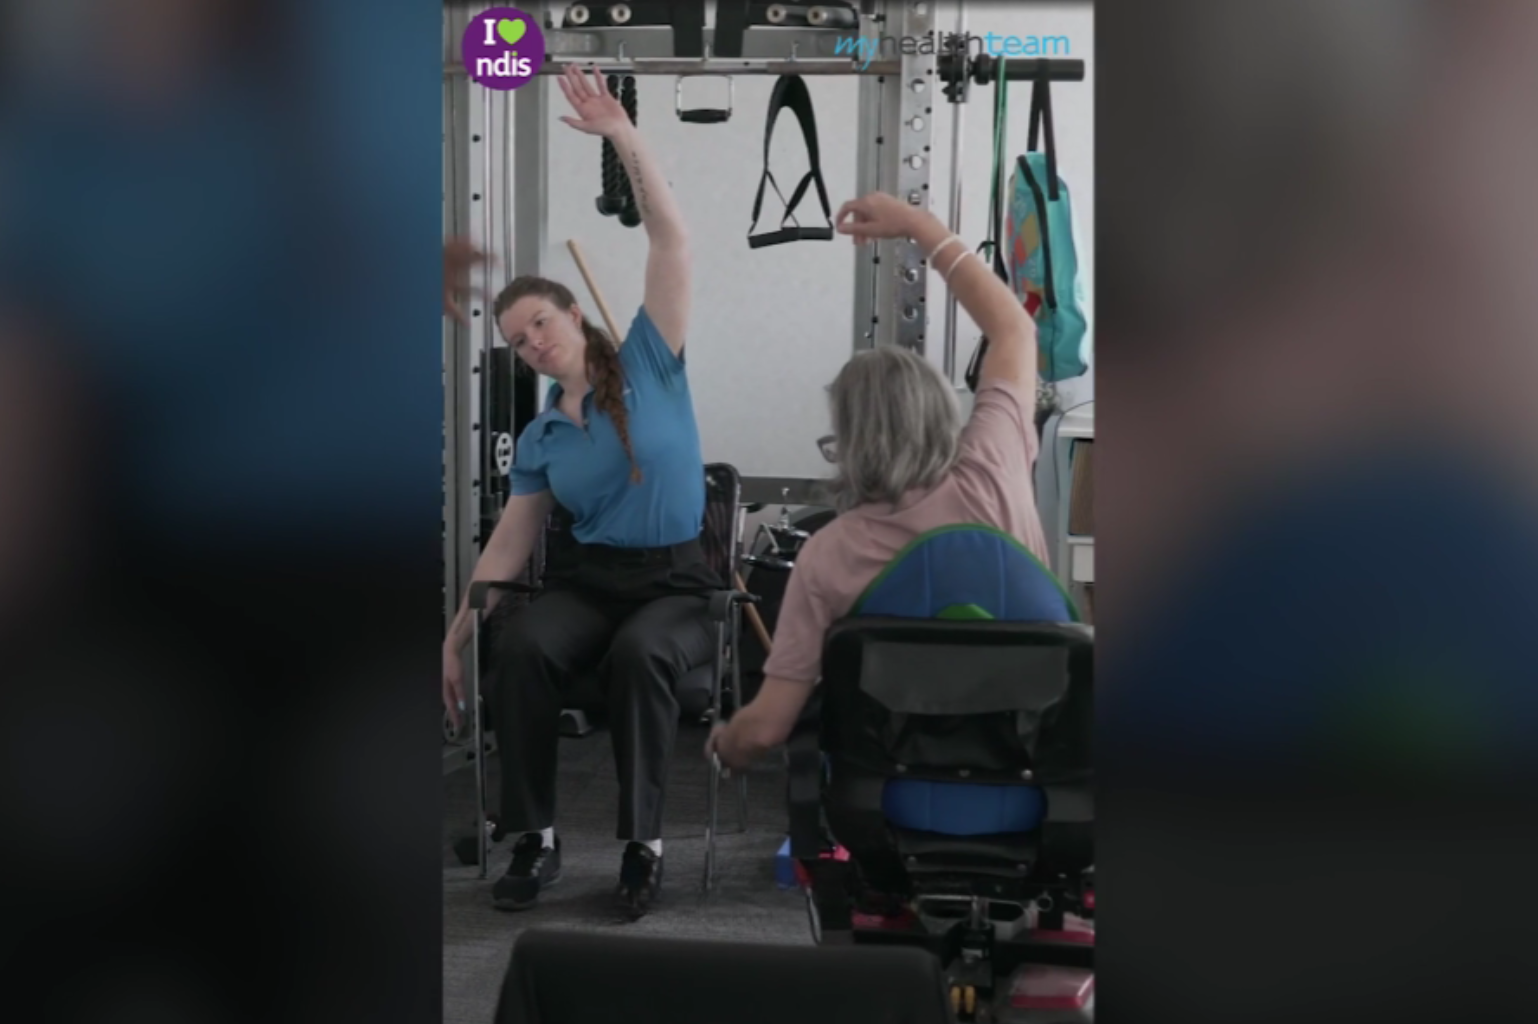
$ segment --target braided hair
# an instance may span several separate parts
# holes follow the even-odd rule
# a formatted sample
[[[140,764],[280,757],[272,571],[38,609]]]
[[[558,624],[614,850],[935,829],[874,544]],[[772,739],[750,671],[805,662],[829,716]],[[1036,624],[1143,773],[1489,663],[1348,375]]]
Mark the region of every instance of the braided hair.
[[[587,375],[594,392],[595,405],[612,420],[631,467],[630,482],[639,483],[643,477],[635,460],[628,428],[628,412],[624,403],[624,375],[616,344],[609,334],[583,317],[581,321],[581,328],[586,341],[585,354]],[[493,314],[499,320],[504,312],[523,298],[531,296],[545,298],[567,313],[576,306],[575,297],[568,288],[558,282],[535,276],[524,276],[515,279],[496,297]]]

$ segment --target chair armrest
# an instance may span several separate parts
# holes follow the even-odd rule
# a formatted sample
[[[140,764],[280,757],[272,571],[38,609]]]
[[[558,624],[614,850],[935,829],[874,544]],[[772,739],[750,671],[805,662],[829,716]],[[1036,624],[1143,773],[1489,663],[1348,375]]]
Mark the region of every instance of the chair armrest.
[[[754,604],[759,603],[760,599],[759,595],[737,590],[719,590],[711,592],[709,613],[712,621],[719,622],[724,622],[728,621],[734,606],[741,604]]]
[[[488,594],[490,590],[502,590],[516,593],[531,594],[537,593],[541,588],[536,585],[515,581],[477,580],[470,585],[468,597],[468,605],[470,609],[479,611],[486,608]]]

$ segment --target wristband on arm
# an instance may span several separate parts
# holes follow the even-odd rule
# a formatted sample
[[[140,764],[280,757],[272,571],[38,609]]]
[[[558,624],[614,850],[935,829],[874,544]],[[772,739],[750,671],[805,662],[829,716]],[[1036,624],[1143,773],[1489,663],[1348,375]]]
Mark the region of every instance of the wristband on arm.
[[[965,248],[939,273],[948,286],[950,275],[961,261],[969,255],[972,255],[971,250]]]
[[[959,236],[952,234],[942,240],[927,254],[926,258],[929,262],[933,263],[937,255],[951,243],[954,242],[965,244]]]

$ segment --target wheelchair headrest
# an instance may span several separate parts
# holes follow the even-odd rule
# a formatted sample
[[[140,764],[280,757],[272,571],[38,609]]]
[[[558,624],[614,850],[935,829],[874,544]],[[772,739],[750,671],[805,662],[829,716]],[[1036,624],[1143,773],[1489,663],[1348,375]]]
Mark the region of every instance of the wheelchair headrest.
[[[824,646],[822,694],[822,747],[835,758],[880,774],[911,772],[910,777],[1018,780],[1025,765],[1040,775],[1077,772],[1087,766],[1092,723],[1093,627],[1077,623],[921,620],[886,616],[857,616],[838,621],[828,632]]]
[[[1083,624],[948,620],[919,620],[896,617],[862,616],[840,620],[829,630],[825,644],[824,675],[836,685],[854,686],[891,713],[938,716],[969,716],[1001,712],[1038,711],[1062,699],[1073,673],[1086,671],[1093,652],[1093,629]]]

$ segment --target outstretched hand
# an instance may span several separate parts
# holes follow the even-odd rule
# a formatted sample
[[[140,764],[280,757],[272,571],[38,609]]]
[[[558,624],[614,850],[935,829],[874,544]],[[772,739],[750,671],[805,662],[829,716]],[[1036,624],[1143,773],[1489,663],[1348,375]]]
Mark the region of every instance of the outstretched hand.
[[[880,192],[874,192],[860,198],[848,201],[840,208],[835,221],[839,233],[849,235],[858,244],[874,239],[887,239],[910,237],[920,210],[891,195]]]
[[[712,729],[707,739],[705,750],[706,760],[718,762],[722,769],[723,777],[727,777],[734,766],[733,761],[733,748],[730,742],[729,723],[718,723]]]
[[[444,243],[444,312],[463,325],[468,322],[458,301],[459,297],[470,293],[468,279],[471,269],[475,266],[489,261],[488,256],[466,240],[457,238]]]
[[[574,66],[568,66],[558,82],[577,116],[563,116],[559,119],[574,128],[585,133],[609,137],[622,130],[633,126],[630,118],[617,98],[608,91],[606,79],[595,70],[588,76]]]

